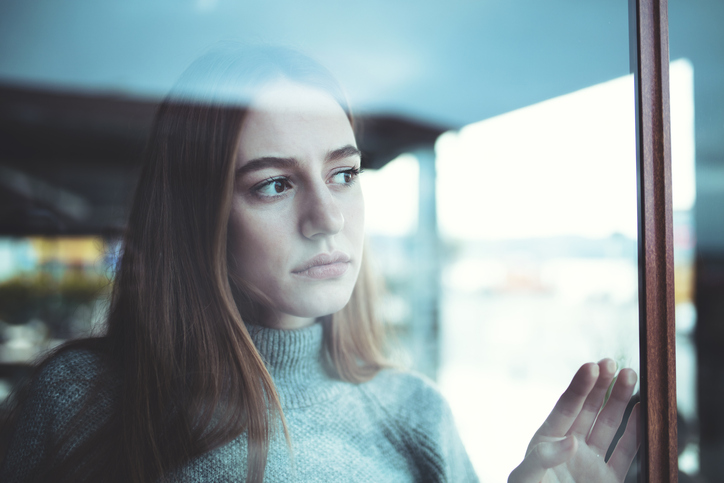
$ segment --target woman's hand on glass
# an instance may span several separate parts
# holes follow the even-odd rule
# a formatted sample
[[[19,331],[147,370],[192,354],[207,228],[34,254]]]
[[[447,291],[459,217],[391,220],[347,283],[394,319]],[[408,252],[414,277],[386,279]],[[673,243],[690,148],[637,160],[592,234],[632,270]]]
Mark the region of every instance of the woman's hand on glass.
[[[623,482],[639,446],[638,430],[639,404],[634,407],[625,430],[609,460],[605,462],[605,456],[619,426],[636,384],[636,373],[630,369],[621,370],[611,391],[605,406],[601,409],[616,372],[616,364],[610,359],[604,359],[597,364],[589,362],[580,368],[546,420],[531,440],[524,460],[509,476],[508,483],[533,483],[580,482],[610,483]]]

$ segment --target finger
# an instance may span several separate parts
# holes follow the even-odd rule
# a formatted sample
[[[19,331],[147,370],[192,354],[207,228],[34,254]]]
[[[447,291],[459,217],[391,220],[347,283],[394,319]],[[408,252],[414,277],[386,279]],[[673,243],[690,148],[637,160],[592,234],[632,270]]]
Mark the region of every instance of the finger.
[[[640,416],[640,404],[637,403],[633,408],[624,433],[620,440],[619,440],[613,453],[607,464],[613,471],[617,477],[617,481],[623,481],[639,448],[641,439],[640,436],[639,420]]]
[[[616,370],[616,365],[614,361],[610,359],[604,359],[598,363],[599,371],[599,376],[593,388],[586,399],[581,409],[580,413],[571,427],[569,434],[575,434],[580,436],[584,441],[587,438],[595,420],[603,404],[605,396],[614,377]]]
[[[568,436],[558,441],[540,443],[534,446],[519,466],[513,470],[508,479],[508,483],[539,483],[543,477],[547,469],[557,466],[569,460],[575,453],[577,449],[577,439],[572,436]]]
[[[553,437],[561,437],[565,436],[578,416],[585,401],[595,384],[599,374],[599,368],[597,364],[593,363],[587,363],[582,366],[574,376],[569,386],[559,399],[554,408],[537,432],[531,444],[538,442],[540,437],[546,438]]]
[[[633,393],[637,378],[636,373],[630,369],[623,369],[619,374],[608,401],[596,420],[590,435],[587,441],[588,445],[599,450],[603,455],[606,452],[621,422],[624,411]]]

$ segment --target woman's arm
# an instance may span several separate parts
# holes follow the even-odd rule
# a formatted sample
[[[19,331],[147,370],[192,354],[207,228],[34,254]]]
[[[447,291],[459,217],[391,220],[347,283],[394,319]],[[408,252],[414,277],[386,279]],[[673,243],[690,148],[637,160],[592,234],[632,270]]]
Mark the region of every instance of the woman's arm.
[[[509,483],[533,483],[578,482],[611,483],[623,481],[640,444],[637,432],[639,413],[638,405],[634,408],[624,433],[609,460],[605,462],[605,455],[621,422],[623,414],[632,395],[636,382],[636,373],[630,369],[622,369],[618,376],[605,406],[601,409],[607,392],[615,376],[616,366],[612,360],[606,358],[597,364],[589,362],[580,368],[546,420],[536,433],[530,443],[524,461],[510,474]]]

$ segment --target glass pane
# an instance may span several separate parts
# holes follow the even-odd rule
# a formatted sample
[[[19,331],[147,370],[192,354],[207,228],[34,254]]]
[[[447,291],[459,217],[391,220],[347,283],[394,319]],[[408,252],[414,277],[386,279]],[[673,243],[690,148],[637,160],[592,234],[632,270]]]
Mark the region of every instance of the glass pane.
[[[5,1],[0,17],[0,101],[3,105],[0,183],[12,209],[3,210],[0,229],[8,237],[0,241],[0,284],[29,272],[52,272],[58,280],[75,269],[88,276],[112,273],[120,235],[155,106],[193,59],[220,41],[280,43],[308,53],[330,69],[347,91],[359,131],[358,140],[367,170],[363,175],[369,244],[386,286],[381,312],[399,345],[398,360],[436,380],[451,406],[467,450],[482,481],[502,481],[522,459],[529,440],[581,364],[612,356],[620,366],[638,368],[635,149],[633,81],[629,75],[627,1],[587,2],[519,0],[504,2],[269,2],[254,4],[216,0],[141,2],[75,1],[69,3]],[[49,266],[36,247],[63,244],[70,236],[96,236],[97,263],[74,264],[72,256],[57,256]],[[56,333],[31,336],[55,340],[83,333],[62,329]],[[3,371],[4,385],[7,389],[17,376]],[[5,341],[19,337],[15,328],[5,330]]]
[[[462,429],[479,455],[495,454],[501,468],[497,472],[481,457],[478,468],[485,481],[498,481],[527,445],[525,435],[534,433],[582,361],[613,357],[619,366],[638,368],[638,334],[635,154],[632,76],[625,76],[471,125],[441,138],[437,143],[441,232],[450,249],[443,275],[443,302],[441,383],[455,406],[472,421]],[[475,431],[474,427],[486,427],[501,435],[494,441]],[[478,387],[468,381],[482,381]]]
[[[671,127],[674,221],[674,260],[675,264],[678,424],[680,481],[719,481],[724,473],[724,433],[720,409],[724,403],[723,395],[721,348],[724,343],[721,328],[724,307],[721,302],[724,288],[724,219],[721,215],[721,207],[724,200],[724,139],[721,134],[724,123],[724,97],[720,88],[724,80],[722,68],[724,34],[719,27],[724,18],[724,5],[714,1],[697,2],[671,1],[669,5],[671,76]]]

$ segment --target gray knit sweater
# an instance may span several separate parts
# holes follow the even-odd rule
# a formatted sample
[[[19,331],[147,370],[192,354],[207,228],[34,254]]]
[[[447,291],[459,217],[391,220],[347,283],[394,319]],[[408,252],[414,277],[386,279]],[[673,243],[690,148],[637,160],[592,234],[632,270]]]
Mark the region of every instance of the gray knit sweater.
[[[328,377],[322,362],[322,325],[316,324],[308,328],[292,331],[250,327],[250,333],[272,376],[281,399],[292,442],[292,456],[281,434],[272,439],[264,482],[469,482],[477,479],[458,435],[448,406],[435,387],[422,376],[395,370],[383,370],[369,382],[356,385]],[[33,384],[31,396],[23,410],[6,459],[0,473],[0,482],[21,482],[29,479],[42,460],[58,456],[46,454],[46,443],[64,430],[64,423],[72,417],[97,366],[96,356],[85,352],[70,352],[59,357],[44,370]],[[244,481],[246,472],[246,437],[242,436],[193,460],[174,474],[173,480],[188,482],[217,482]],[[101,414],[109,406],[100,402],[96,410]]]

